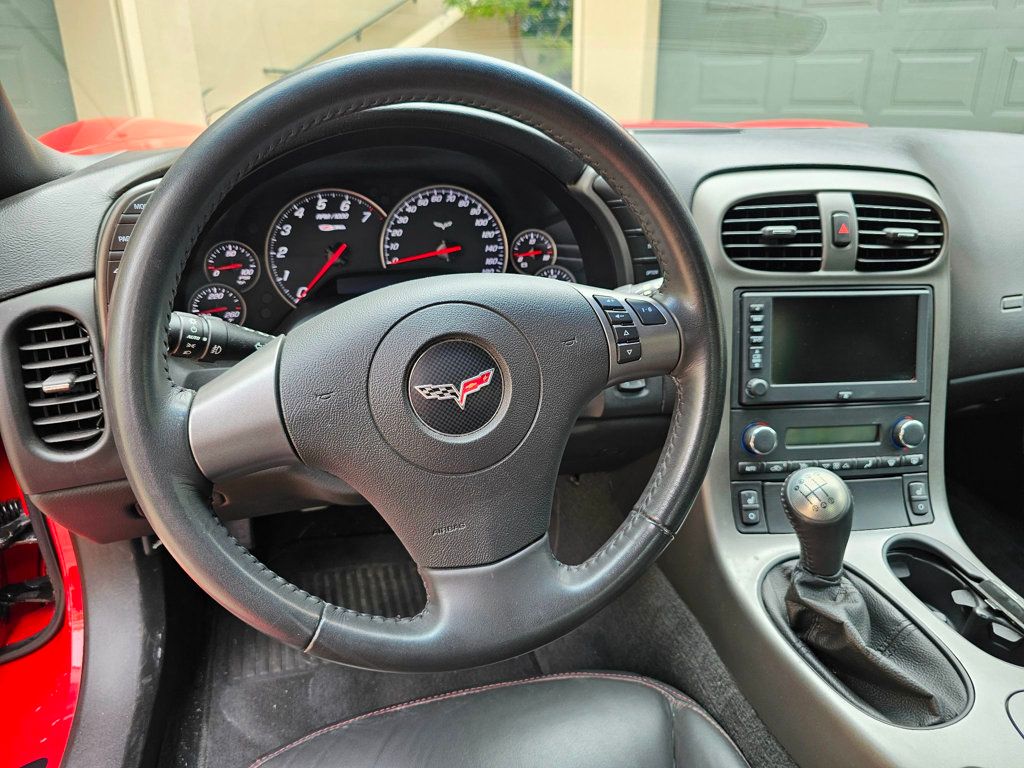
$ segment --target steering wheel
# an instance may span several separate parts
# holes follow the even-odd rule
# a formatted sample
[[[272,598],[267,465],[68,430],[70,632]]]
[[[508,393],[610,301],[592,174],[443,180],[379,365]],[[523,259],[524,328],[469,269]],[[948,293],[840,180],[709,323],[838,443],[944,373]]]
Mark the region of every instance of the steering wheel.
[[[199,586],[234,615],[277,640],[328,660],[371,669],[421,671],[463,668],[505,659],[539,647],[579,625],[624,590],[672,542],[699,490],[722,415],[724,391],[723,341],[710,270],[691,217],[652,158],[612,119],[571,90],[518,66],[450,51],[384,51],[346,57],[291,75],[251,97],[212,125],[172,164],[137,225],[110,305],[106,395],[125,472],[144,513],[168,551]],[[247,174],[287,152],[340,132],[358,113],[388,105],[423,102],[457,105],[495,113],[535,128],[574,153],[610,183],[640,221],[664,272],[664,288],[652,299],[520,275],[461,275],[404,282],[342,303],[300,325],[195,392],[175,385],[168,374],[166,333],[173,298],[185,261],[219,205]],[[211,508],[214,481],[270,467],[304,464],[344,480],[378,510],[415,560],[427,591],[426,606],[416,617],[388,618],[359,613],[312,596],[268,569],[228,533]],[[675,381],[676,401],[668,436],[651,481],[616,533],[584,563],[570,567],[553,557],[547,534],[560,457],[576,418],[586,403],[615,381],[667,374]],[[640,342],[631,354],[620,348],[616,329],[631,324]]]

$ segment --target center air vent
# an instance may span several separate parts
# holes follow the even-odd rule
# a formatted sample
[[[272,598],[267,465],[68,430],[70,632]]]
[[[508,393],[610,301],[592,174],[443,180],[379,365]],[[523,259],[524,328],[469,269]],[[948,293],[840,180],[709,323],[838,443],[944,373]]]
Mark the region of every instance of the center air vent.
[[[36,435],[46,444],[59,450],[76,450],[95,442],[102,434],[104,421],[90,336],[82,323],[69,315],[59,312],[47,312],[35,315],[25,320],[19,331],[18,342],[23,383],[31,422]]]
[[[811,272],[819,270],[822,264],[823,245],[820,215],[816,196],[812,194],[788,194],[747,199],[731,207],[726,214],[722,226],[722,244],[726,254],[733,262],[751,269],[780,272]]]
[[[915,199],[897,196],[870,194],[854,194],[858,228],[858,244],[856,268],[861,271],[894,271],[918,268],[935,260],[941,251],[944,240],[943,222],[937,211],[930,205]]]

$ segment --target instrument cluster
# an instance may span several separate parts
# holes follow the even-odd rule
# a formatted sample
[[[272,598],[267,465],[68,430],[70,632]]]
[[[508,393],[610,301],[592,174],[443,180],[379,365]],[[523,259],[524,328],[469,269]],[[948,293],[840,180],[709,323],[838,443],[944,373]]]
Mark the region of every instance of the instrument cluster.
[[[499,211],[481,194],[462,185],[442,183],[399,191],[393,183],[389,196],[397,200],[387,208],[365,191],[342,186],[321,186],[292,196],[266,217],[262,227],[252,220],[253,213],[266,205],[266,198],[236,204],[243,210],[222,216],[191,261],[178,300],[180,309],[262,329],[277,330],[274,322],[280,315],[303,315],[292,311],[325,305],[393,282],[428,275],[471,272],[498,273],[509,271],[567,281],[586,279],[571,230],[557,211],[537,211],[547,226],[528,226],[513,230],[511,238]],[[560,246],[573,252],[564,264],[559,262]],[[523,206],[512,214],[517,221],[530,206]]]

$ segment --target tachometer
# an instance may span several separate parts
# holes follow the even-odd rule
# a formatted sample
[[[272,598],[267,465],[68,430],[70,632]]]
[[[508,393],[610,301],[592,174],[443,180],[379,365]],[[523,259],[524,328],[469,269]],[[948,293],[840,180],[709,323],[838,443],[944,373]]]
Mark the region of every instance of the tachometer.
[[[322,189],[302,195],[286,205],[275,218],[268,235],[266,254],[268,270],[280,294],[292,305],[296,305],[327,279],[338,274],[347,267],[359,271],[379,268],[376,256],[381,225],[385,217],[383,210],[369,199],[357,193],[342,189]]]
[[[208,251],[204,262],[204,266],[208,279],[214,282],[222,282],[243,291],[251,287],[259,275],[259,262],[256,253],[245,244],[234,241],[226,241],[216,245]]]
[[[456,272],[504,272],[507,264],[507,244],[504,229],[494,210],[476,194],[455,186],[434,186],[415,191],[398,203],[386,220],[381,239],[381,258],[385,268],[417,268]]]
[[[240,294],[232,288],[222,284],[209,284],[197,290],[190,299],[188,308],[191,313],[216,316],[227,322],[240,324],[244,322],[246,314],[246,305]]]

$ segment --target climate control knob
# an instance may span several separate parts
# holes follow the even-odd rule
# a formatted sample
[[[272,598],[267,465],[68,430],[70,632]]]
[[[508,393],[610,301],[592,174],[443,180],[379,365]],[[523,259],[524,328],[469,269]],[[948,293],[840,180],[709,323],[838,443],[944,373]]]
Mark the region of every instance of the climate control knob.
[[[905,448],[914,448],[920,445],[924,441],[926,434],[925,428],[922,422],[906,415],[894,424],[892,431],[892,437],[893,441],[898,447]]]
[[[745,448],[755,455],[764,456],[774,451],[778,443],[778,437],[776,431],[768,425],[763,423],[756,423],[748,426],[744,431],[742,441]]]

